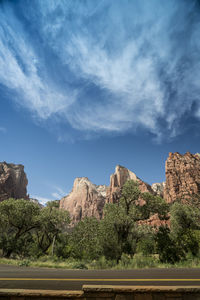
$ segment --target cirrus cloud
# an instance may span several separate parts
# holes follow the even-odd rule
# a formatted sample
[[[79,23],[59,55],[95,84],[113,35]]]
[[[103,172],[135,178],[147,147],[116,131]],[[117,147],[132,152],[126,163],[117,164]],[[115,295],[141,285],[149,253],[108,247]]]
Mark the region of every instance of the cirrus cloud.
[[[88,135],[88,132],[103,133],[111,132],[116,134],[131,131],[136,131],[138,127],[145,128],[159,138],[163,136],[174,137],[179,133],[181,124],[185,114],[200,119],[200,103],[199,99],[200,89],[200,22],[198,16],[200,10],[198,2],[194,0],[188,1],[137,0],[133,1],[124,0],[122,5],[120,0],[106,1],[68,1],[58,0],[30,2],[20,0],[14,4],[8,1],[1,1],[0,9],[0,83],[14,92],[12,100],[27,108],[39,119],[44,121],[56,118],[56,122],[70,125],[74,129]]]

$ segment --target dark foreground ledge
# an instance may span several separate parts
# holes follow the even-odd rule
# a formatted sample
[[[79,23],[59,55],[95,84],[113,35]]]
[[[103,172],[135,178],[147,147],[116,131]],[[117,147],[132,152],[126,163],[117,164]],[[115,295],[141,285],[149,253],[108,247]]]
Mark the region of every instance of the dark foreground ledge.
[[[188,286],[186,287],[180,286],[128,286],[97,285],[83,285],[82,291],[70,291],[40,290],[34,290],[12,289],[0,289],[0,300],[21,300],[58,299],[72,299],[76,300],[80,299],[87,300],[200,300],[200,286]]]

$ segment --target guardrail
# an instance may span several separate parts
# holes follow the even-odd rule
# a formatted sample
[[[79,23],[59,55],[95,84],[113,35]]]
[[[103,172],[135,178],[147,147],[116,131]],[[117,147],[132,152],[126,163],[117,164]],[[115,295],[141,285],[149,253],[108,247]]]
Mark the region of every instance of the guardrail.
[[[59,300],[63,299],[84,300],[200,300],[200,286],[189,286],[185,287],[181,286],[122,286],[96,285],[83,285],[82,291],[58,291],[52,290],[31,290],[9,289],[0,289],[0,300],[37,300],[41,299],[46,300],[54,299]]]

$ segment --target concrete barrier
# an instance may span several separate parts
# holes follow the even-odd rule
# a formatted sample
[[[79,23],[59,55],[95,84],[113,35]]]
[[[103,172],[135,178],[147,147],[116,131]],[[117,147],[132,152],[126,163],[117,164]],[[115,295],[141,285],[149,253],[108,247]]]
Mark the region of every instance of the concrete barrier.
[[[123,286],[87,285],[83,285],[82,291],[72,291],[38,290],[28,290],[4,289],[0,289],[0,300],[37,300],[41,299],[46,300],[50,300],[54,299],[59,300],[63,299],[84,300],[200,300],[200,286],[189,286],[185,287],[181,286],[139,286]]]

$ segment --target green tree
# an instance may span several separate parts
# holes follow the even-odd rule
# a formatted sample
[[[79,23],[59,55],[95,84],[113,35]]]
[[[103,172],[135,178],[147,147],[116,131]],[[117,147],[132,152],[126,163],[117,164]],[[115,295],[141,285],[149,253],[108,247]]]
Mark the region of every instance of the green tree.
[[[142,217],[143,219],[147,219],[152,215],[157,213],[160,219],[165,219],[169,218],[168,213],[169,215],[169,204],[162,198],[158,196],[153,195],[149,193],[142,193],[141,197],[145,202],[146,203],[142,206],[141,207],[141,211]]]
[[[138,242],[137,249],[137,253],[142,253],[143,255],[147,255],[156,253],[156,249],[155,234],[155,230],[149,226],[145,225],[147,226],[143,226],[142,229],[143,230],[140,241]]]
[[[71,253],[70,235],[70,233],[68,232],[61,232],[63,233],[59,233],[56,238],[53,251],[52,251],[55,256],[61,258],[65,259],[70,257]]]
[[[130,210],[131,206],[136,206],[137,202],[138,201],[141,194],[141,192],[139,189],[138,183],[132,180],[127,180],[122,189],[122,196],[120,200],[121,200],[121,204],[123,204],[126,210],[126,215],[128,215]]]
[[[171,235],[174,240],[181,246],[185,253],[191,252],[193,255],[197,255],[199,251],[199,238],[197,233],[195,232],[200,230],[200,209],[191,205],[175,202],[171,207],[170,214],[171,212]]]
[[[124,185],[122,191],[122,196],[117,204],[107,204],[104,209],[104,218],[101,222],[101,241],[103,249],[104,255],[108,258],[117,259],[118,262],[121,257],[122,253],[134,255],[137,245],[142,233],[141,226],[138,225],[137,222],[140,218],[140,209],[138,203],[139,198],[141,193],[138,187],[138,184],[132,180],[128,180]]]
[[[99,225],[99,221],[94,217],[86,217],[78,223],[74,228],[71,234],[70,242],[71,248],[71,254],[74,258],[83,259],[81,258],[88,259],[94,259],[98,258],[101,254],[101,247],[99,241],[100,232]]]
[[[36,255],[47,254],[50,247],[50,246],[54,247],[57,238],[60,233],[65,232],[67,231],[70,220],[69,213],[66,211],[59,210],[54,204],[49,204],[48,206],[41,209],[38,215],[37,222],[38,225],[35,231],[34,238],[36,245],[36,249],[34,249],[34,251]],[[54,251],[54,249],[53,248],[52,251],[52,255]]]
[[[156,243],[157,253],[159,254],[159,258],[162,263],[170,263],[174,264],[175,262],[179,261],[185,257],[184,254],[182,247],[171,237],[169,228],[165,226],[160,226],[158,231],[155,237]]]
[[[19,254],[26,253],[29,245],[32,243],[32,236],[31,234],[38,225],[38,216],[40,209],[38,205],[27,200],[22,199],[16,200],[11,198],[0,203],[0,247],[5,257],[10,257],[12,253]]]

